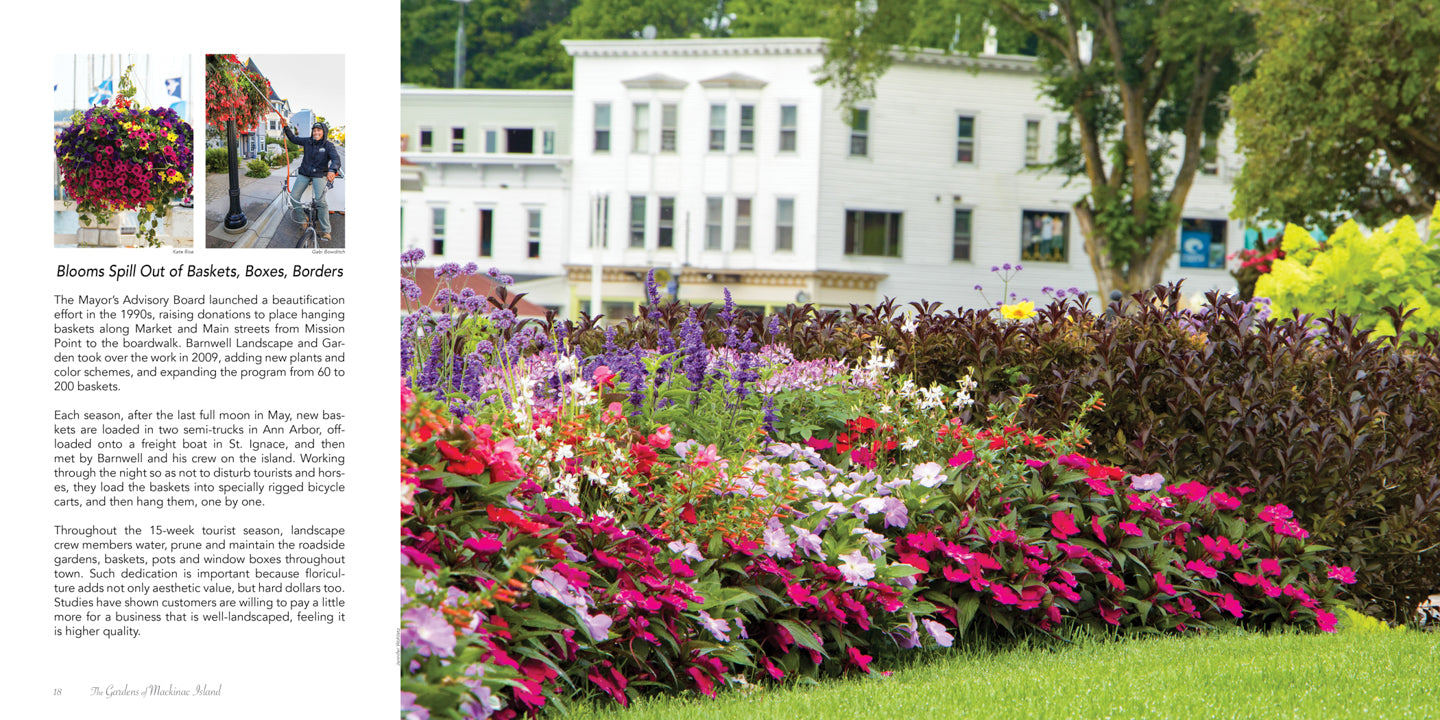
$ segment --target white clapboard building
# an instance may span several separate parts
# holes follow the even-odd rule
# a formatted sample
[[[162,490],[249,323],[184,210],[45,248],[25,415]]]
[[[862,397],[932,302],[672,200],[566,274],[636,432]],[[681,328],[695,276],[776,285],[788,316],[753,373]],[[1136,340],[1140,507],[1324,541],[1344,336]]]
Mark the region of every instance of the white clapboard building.
[[[402,247],[422,247],[429,262],[479,262],[516,276],[535,302],[569,313],[588,311],[598,289],[601,309],[613,317],[629,314],[642,299],[644,274],[656,268],[663,281],[674,279],[681,300],[712,302],[728,287],[740,305],[766,309],[801,300],[833,308],[893,298],[973,306],[1002,299],[993,266],[1022,265],[1009,290],[1042,301],[1042,287],[1094,289],[1095,284],[1070,207],[1086,188],[1036,168],[1051,160],[1067,119],[1040,99],[1034,58],[1004,55],[959,56],[927,51],[899,59],[877,84],[875,97],[849,115],[841,109],[839,89],[815,84],[824,41],[789,39],[566,41],[575,64],[572,92],[402,89]],[[1186,279],[1187,294],[1233,287],[1224,256],[1241,246],[1240,225],[1227,219],[1234,157],[1228,132],[1217,139],[1217,158],[1197,180],[1185,209],[1181,251],[1170,261],[1166,279]]]

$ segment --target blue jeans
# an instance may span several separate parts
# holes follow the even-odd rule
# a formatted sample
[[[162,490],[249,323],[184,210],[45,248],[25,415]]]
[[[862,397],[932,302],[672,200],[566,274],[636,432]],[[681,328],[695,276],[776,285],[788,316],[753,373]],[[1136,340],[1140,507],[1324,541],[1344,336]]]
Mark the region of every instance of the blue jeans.
[[[295,203],[299,204],[306,186],[312,187],[312,197],[318,213],[319,221],[319,231],[323,233],[331,233],[331,226],[328,214],[328,206],[325,199],[327,187],[325,177],[314,178],[301,175],[296,177],[291,190],[291,195]]]

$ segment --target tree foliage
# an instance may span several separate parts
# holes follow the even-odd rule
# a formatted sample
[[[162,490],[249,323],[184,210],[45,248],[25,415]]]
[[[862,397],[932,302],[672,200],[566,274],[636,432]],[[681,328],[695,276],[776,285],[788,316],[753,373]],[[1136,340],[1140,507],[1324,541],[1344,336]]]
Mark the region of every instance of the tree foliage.
[[[578,4],[577,0],[473,0],[465,4],[453,0],[401,0],[401,81],[430,87],[449,87],[453,85],[456,33],[460,18],[464,17],[466,65],[462,86],[526,89],[549,89],[569,87],[571,62],[558,42],[559,33]]]
[[[939,0],[890,0],[866,4],[835,0],[832,11],[849,19],[843,32],[831,35],[824,77],[842,88],[848,105],[874,93],[874,83],[894,60],[893,47],[939,47],[972,54],[982,46],[986,23],[995,26],[1002,53],[1033,47],[1041,74],[1042,92],[1057,110],[1071,114],[1075,131],[1058,145],[1058,158],[1048,169],[1086,180],[1090,190],[1074,207],[1101,292],[1144,289],[1160,281],[1166,261],[1175,252],[1180,214],[1200,165],[1205,136],[1217,134],[1224,121],[1228,90],[1244,77],[1236,55],[1254,44],[1253,16],[1231,5],[1210,0]]]
[[[1253,80],[1235,92],[1236,135],[1247,162],[1236,180],[1236,210],[1245,215],[1330,229],[1350,216],[1373,226],[1399,214],[1419,214],[1435,204],[1440,186],[1440,6],[1432,0],[1270,0],[1260,5],[1260,35],[1264,49]]]

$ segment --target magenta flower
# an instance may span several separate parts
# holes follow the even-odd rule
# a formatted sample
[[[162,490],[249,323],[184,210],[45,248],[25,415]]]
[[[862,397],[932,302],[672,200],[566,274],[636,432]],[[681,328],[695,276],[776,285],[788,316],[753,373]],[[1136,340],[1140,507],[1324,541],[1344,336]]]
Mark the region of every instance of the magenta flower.
[[[968,450],[959,452],[948,460],[950,467],[961,467],[970,463],[974,460],[975,456],[973,452]]]
[[[1223,610],[1228,612],[1237,619],[1243,616],[1243,610],[1237,599],[1230,592],[1217,596],[1217,605]]]
[[[1085,470],[1091,463],[1089,459],[1074,453],[1057,457],[1056,460],[1061,466],[1077,470]]]
[[[1153,576],[1157,586],[1160,591],[1170,595],[1175,595],[1176,591],[1174,587],[1162,573],[1156,572]]]
[[[1006,605],[1017,605],[1020,599],[1018,595],[1010,588],[1006,586],[998,584],[992,584],[990,588],[996,600],[1000,603]]]
[[[1328,578],[1337,580],[1344,584],[1354,584],[1356,580],[1354,572],[1352,568],[1348,566],[1330,566],[1327,573]]]
[[[1316,614],[1318,627],[1323,632],[1335,632],[1337,623],[1337,618],[1334,614],[1322,609],[1317,609]]]
[[[851,646],[848,650],[848,655],[852,663],[861,669],[862,672],[870,673],[868,665],[873,660],[872,656],[862,654],[858,648]]]
[[[1047,466],[1049,463],[1045,461],[1036,459],[1025,459],[1025,464],[1032,468],[1038,469]]]
[[[1280,564],[1278,560],[1273,558],[1265,558],[1260,561],[1260,568],[1262,573],[1268,574],[1276,577],[1280,577],[1282,573]]]
[[[1216,490],[1210,497],[1211,502],[1217,507],[1224,510],[1232,511],[1238,508],[1241,503],[1240,499],[1226,494],[1222,491]]]
[[[1261,521],[1275,523],[1279,521],[1287,520],[1293,517],[1293,512],[1286,506],[1282,504],[1267,506],[1257,515]]]
[[[1277,534],[1300,539],[1308,538],[1309,532],[1300,527],[1298,523],[1293,520],[1280,520],[1272,524],[1272,528]]]
[[[1126,521],[1128,522],[1122,522],[1118,525],[1122,532],[1131,536],[1143,536],[1143,532],[1135,523]]]
[[[1099,521],[1099,516],[1092,516],[1091,521],[1091,527],[1095,535],[1100,541],[1102,543],[1108,545],[1108,540]]]
[[[1170,493],[1175,496],[1183,498],[1191,502],[1198,502],[1203,499],[1209,492],[1210,488],[1196,481],[1192,481],[1179,485],[1173,485],[1168,488]]]
[[[1218,571],[1213,567],[1202,560],[1192,560],[1186,563],[1186,568],[1208,579],[1215,579],[1218,575]]]
[[[1064,540],[1073,535],[1079,534],[1079,530],[1075,525],[1073,517],[1070,512],[1062,511],[1057,511],[1050,516],[1052,527],[1051,534],[1059,540]]]

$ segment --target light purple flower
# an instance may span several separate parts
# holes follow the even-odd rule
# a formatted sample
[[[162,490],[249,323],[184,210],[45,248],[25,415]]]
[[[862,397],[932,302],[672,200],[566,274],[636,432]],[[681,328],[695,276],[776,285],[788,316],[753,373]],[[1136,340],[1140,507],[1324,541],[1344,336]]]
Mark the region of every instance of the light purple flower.
[[[915,466],[912,472],[912,478],[920,485],[927,488],[933,488],[944,482],[945,476],[942,468],[937,462],[928,462]]]
[[[903,528],[907,526],[909,521],[908,514],[908,510],[904,502],[894,497],[888,497],[884,499],[884,505],[883,509],[886,527],[894,527]]]
[[[429,720],[429,710],[422,706],[415,704],[417,694],[401,691],[401,697],[402,705],[401,710],[402,716],[402,720]]]
[[[794,528],[797,538],[794,545],[803,551],[808,555],[823,557],[821,537],[817,534],[811,532],[802,527],[796,526]]]
[[[856,551],[840,556],[841,564],[837,567],[846,581],[857,586],[865,586],[868,580],[875,576],[876,565],[865,558],[860,549]]]
[[[703,555],[699,552],[697,544],[693,542],[682,543],[678,541],[672,541],[667,546],[669,550],[678,554],[683,558],[690,561],[700,562],[704,560]]]
[[[771,518],[763,535],[764,544],[762,550],[765,554],[778,559],[790,559],[793,555],[793,550],[788,533],[777,518]]]
[[[728,633],[730,629],[727,621],[723,619],[716,619],[711,617],[707,612],[702,610],[700,613],[701,624],[710,632],[715,639],[721,642],[729,642],[729,638]]]
[[[402,623],[401,642],[403,647],[415,647],[419,655],[425,656],[446,657],[453,656],[456,642],[454,630],[440,611],[429,607],[417,607],[402,613]]]
[[[1148,474],[1132,476],[1131,483],[1131,488],[1135,490],[1144,491],[1153,491],[1161,488],[1165,480],[1161,474],[1157,473],[1150,473]]]
[[[939,623],[927,618],[921,621],[926,629],[941,647],[951,647],[955,638]]]
[[[914,614],[910,612],[907,624],[897,627],[893,634],[899,647],[903,649],[910,649],[919,648],[921,645],[918,634],[916,620]]]
[[[606,640],[609,636],[609,630],[613,623],[613,619],[609,616],[605,614],[601,614],[591,615],[583,610],[579,610],[580,617],[591,639],[597,642]]]
[[[877,559],[884,554],[884,547],[887,541],[885,536],[875,533],[867,528],[862,527],[851,530],[852,535],[860,535],[865,541],[870,555],[872,559]]]

